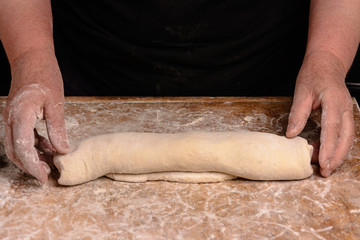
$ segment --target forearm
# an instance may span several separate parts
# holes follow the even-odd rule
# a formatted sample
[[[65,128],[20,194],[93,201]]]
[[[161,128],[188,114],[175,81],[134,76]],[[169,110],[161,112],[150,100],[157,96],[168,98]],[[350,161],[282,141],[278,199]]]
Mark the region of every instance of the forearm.
[[[293,102],[289,116],[288,127],[286,135],[289,137],[293,137],[299,134],[304,128],[312,110],[321,107],[322,111],[321,120],[321,129],[319,153],[314,156],[314,160],[318,159],[321,168],[320,171],[324,177],[328,177],[334,170],[342,164],[347,157],[353,143],[354,139],[355,128],[353,114],[353,103],[345,83],[346,74],[352,63],[359,45],[360,37],[360,0],[312,0],[310,10],[308,43],[305,57],[297,78]]]
[[[340,61],[345,72],[349,70],[355,56],[360,40],[360,0],[312,0],[310,10],[308,43],[307,46],[306,55],[310,55],[316,52],[323,51],[327,52],[335,57]]]
[[[5,125],[5,139],[4,144],[7,156],[21,169],[34,176],[42,182],[46,182],[51,169],[45,162],[45,156],[40,153],[44,150],[35,149],[35,138],[34,131],[36,120],[40,115],[45,119],[50,143],[42,143],[51,146],[50,150],[65,154],[69,151],[69,146],[67,141],[64,117],[64,97],[61,73],[55,56],[52,32],[52,18],[50,0],[0,0],[0,37],[10,62],[12,78],[10,90],[5,107],[2,112]]]
[[[0,3],[0,37],[6,52],[11,66],[13,67],[17,59],[28,53],[40,51],[54,53],[54,47],[52,33],[52,17],[50,0],[2,0]]]

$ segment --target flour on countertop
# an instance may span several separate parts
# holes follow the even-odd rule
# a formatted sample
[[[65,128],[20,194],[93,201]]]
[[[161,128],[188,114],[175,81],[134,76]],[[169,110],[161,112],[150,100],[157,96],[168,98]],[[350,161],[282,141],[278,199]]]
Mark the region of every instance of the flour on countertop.
[[[160,182],[134,183],[124,183],[101,178],[83,185],[71,187],[59,187],[52,177],[47,185],[40,187],[35,179],[23,173],[5,158],[7,165],[0,170],[0,239],[16,239],[20,238],[31,239],[72,239],[76,236],[92,239],[117,239],[121,238],[144,239],[156,238],[161,239],[288,239],[337,239],[358,238],[360,230],[360,211],[359,146],[355,145],[351,157],[332,177],[324,179],[317,174],[303,181],[258,182],[239,180],[208,184],[191,184]],[[270,109],[270,105],[266,99],[248,107],[248,103],[227,101],[226,103],[201,103],[161,101],[149,103],[142,101],[106,101],[90,102],[72,101],[65,104],[65,112],[69,138],[72,145],[82,139],[101,134],[124,131],[153,132],[216,131],[263,131],[283,135],[286,129],[289,102],[275,109]],[[316,137],[319,132],[319,113],[315,112],[304,131],[308,137]],[[46,129],[43,121],[38,121],[37,126],[46,137]],[[0,157],[5,155],[1,138],[0,149]],[[0,121],[0,133],[4,132],[3,121]],[[357,120],[357,139],[360,134]],[[246,121],[245,117],[250,117],[252,121]],[[4,107],[4,99],[0,106]],[[355,112],[358,120],[359,112]]]

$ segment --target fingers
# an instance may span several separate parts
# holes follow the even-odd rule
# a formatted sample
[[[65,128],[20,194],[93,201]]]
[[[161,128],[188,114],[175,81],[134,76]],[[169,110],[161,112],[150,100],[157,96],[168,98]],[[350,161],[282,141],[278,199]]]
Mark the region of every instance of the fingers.
[[[320,148],[314,146],[314,151],[312,159],[313,163],[318,160],[321,168],[320,171],[323,177],[327,177],[338,167],[340,166],[347,157],[353,143],[355,129],[352,108],[352,103],[350,97],[338,91],[333,91],[333,93],[320,96],[322,109],[321,123],[322,129],[320,139]],[[300,86],[295,93],[295,94],[289,117],[289,121],[286,136],[289,137],[294,137],[302,131],[306,124],[308,118],[314,106],[320,105],[320,101],[314,100],[311,94]]]
[[[48,139],[42,136],[38,133],[36,129],[34,129],[35,141],[35,147],[37,151],[38,156],[40,160],[46,163],[52,168],[54,168],[53,157],[55,155],[56,151],[48,140]]]
[[[13,145],[12,129],[10,125],[6,124],[5,125],[5,141],[4,139],[5,150],[6,154],[11,161],[18,167],[25,172],[27,172],[20,160],[16,157],[15,156]]]
[[[39,85],[34,85],[20,91],[21,93],[12,98],[8,96],[8,102],[3,112],[5,123],[5,129],[6,133],[5,140],[5,145],[7,156],[21,169],[37,178],[40,182],[45,183],[51,170],[47,163],[51,163],[53,153],[57,151],[60,153],[67,153],[69,148],[67,141],[64,118],[63,104],[63,98],[52,95],[49,89],[43,89],[39,91]],[[50,137],[51,144],[43,137],[34,132],[35,123],[37,118],[42,115],[42,110],[44,110],[48,132]],[[47,103],[55,101],[52,99],[60,99],[61,104],[54,105]],[[35,141],[34,134],[38,139],[37,145],[41,152],[35,148]],[[51,96],[47,100],[46,96]]]
[[[38,133],[36,129],[34,129],[35,141],[35,146],[38,150],[47,155],[54,155],[56,151],[48,140],[48,139],[42,136]]]
[[[63,117],[63,111],[48,111],[47,118],[47,126],[50,137],[51,136],[52,144],[45,138],[39,135],[36,130],[34,131],[35,122],[39,112],[37,106],[23,102],[15,106],[10,114],[6,113],[6,119],[9,119],[5,125],[5,130],[6,134],[5,141],[5,147],[8,157],[21,169],[37,178],[40,182],[45,183],[51,171],[48,164],[51,165],[52,155],[57,151],[61,153],[66,153],[69,147],[67,143],[65,125]],[[60,112],[60,120],[57,120],[53,115]],[[35,141],[34,134],[37,140],[36,146],[42,153],[39,152],[35,147]],[[65,148],[64,145],[64,138],[65,140]]]
[[[322,129],[320,137],[320,141],[319,164],[322,169],[328,168],[330,164],[331,158],[332,157],[339,137],[341,120],[341,113],[335,108],[334,104],[327,104],[323,106],[322,110],[321,123]]]
[[[340,114],[341,117],[337,116],[339,120],[334,122],[335,113],[330,113],[329,116],[324,116],[330,118],[328,123],[322,131],[322,135],[323,143],[320,149],[319,161],[321,168],[321,172],[322,176],[327,177],[338,167],[340,166],[347,157],[350,150],[353,144],[354,140],[355,125],[354,124],[353,113],[350,109]]]
[[[54,105],[50,104],[46,105],[45,113],[45,117],[48,134],[51,144],[59,154],[65,154],[69,152],[69,145],[66,130],[65,124],[64,115],[63,103],[59,103]]]
[[[306,92],[308,91],[297,91],[295,94],[292,106],[290,111],[287,130],[286,132],[286,136],[290,138],[297,136],[304,128],[306,124],[310,114],[312,110],[313,101],[311,95]]]
[[[12,131],[13,145],[15,158],[19,159],[27,172],[38,179],[40,182],[45,183],[51,170],[47,164],[39,160],[37,152],[34,146],[35,144],[33,129],[35,124],[36,118],[36,113],[33,109],[29,108],[18,108],[22,110],[22,117],[14,120],[12,126]]]
[[[355,128],[351,101],[349,102],[345,96],[336,98],[334,95],[328,95],[322,99],[322,112],[321,123],[322,129],[320,139],[320,148],[318,153],[315,147],[312,159],[313,162],[318,160],[321,168],[320,172],[324,177],[328,177],[336,168],[340,166],[347,157],[352,145],[354,141],[354,136]],[[313,104],[313,99],[308,95],[303,93],[295,95],[289,118],[288,128],[286,133],[287,137],[293,137],[299,134],[303,129],[311,112]]]
[[[346,71],[338,57],[327,51],[309,51],[306,55],[296,81],[295,95],[293,104],[289,118],[288,128],[286,134],[289,137],[294,137],[302,131],[305,125],[311,111],[321,106],[322,111],[321,122],[321,129],[319,155],[318,159],[321,169],[321,174],[325,177],[329,176],[333,170],[340,166],[346,157],[352,145],[354,138],[354,123],[352,110],[353,106],[350,95],[346,87],[345,82]],[[316,150],[312,156],[316,155]],[[317,158],[313,157],[313,162]]]

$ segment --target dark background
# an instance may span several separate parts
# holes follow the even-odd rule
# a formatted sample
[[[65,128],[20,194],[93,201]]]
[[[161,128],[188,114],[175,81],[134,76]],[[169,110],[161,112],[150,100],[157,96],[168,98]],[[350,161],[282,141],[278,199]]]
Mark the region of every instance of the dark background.
[[[360,99],[360,49],[359,49],[356,57],[352,67],[351,68],[347,76],[346,81],[348,87],[352,96],[357,98],[358,103]],[[0,41],[0,96],[7,96],[9,91],[11,78],[10,69],[8,61],[5,52],[1,43]]]
[[[9,64],[4,50],[0,40],[0,96],[7,96],[9,91],[11,77]]]

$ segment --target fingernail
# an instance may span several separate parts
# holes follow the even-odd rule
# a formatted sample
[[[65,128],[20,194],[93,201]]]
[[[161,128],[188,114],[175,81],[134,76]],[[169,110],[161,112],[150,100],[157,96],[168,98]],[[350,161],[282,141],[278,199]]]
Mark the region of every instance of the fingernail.
[[[331,170],[327,169],[325,169],[322,173],[323,176],[325,177],[329,177],[331,174]]]
[[[324,177],[329,177],[331,175],[332,171],[330,167],[330,165],[331,165],[329,160],[328,160],[325,168],[324,169],[323,167],[321,172]]]
[[[47,174],[46,176],[37,177],[38,181],[43,185],[47,182],[48,178]]]
[[[64,148],[68,148],[69,146],[68,141],[64,139],[64,140],[61,141],[61,143]]]
[[[296,128],[296,124],[291,124],[289,125],[288,126],[287,131],[291,131],[295,129]]]
[[[51,171],[50,167],[46,164],[47,163],[42,162],[42,166],[46,173],[46,175],[41,174],[41,176],[36,178],[41,182],[42,185],[46,184],[46,183],[48,180],[48,176],[50,175]]]
[[[69,151],[70,147],[68,141],[69,140],[62,140],[61,143],[62,147],[66,152]]]
[[[48,176],[49,174],[50,176],[51,171],[50,167],[47,165],[49,164],[47,164],[43,162],[42,161],[42,165],[45,170]]]

